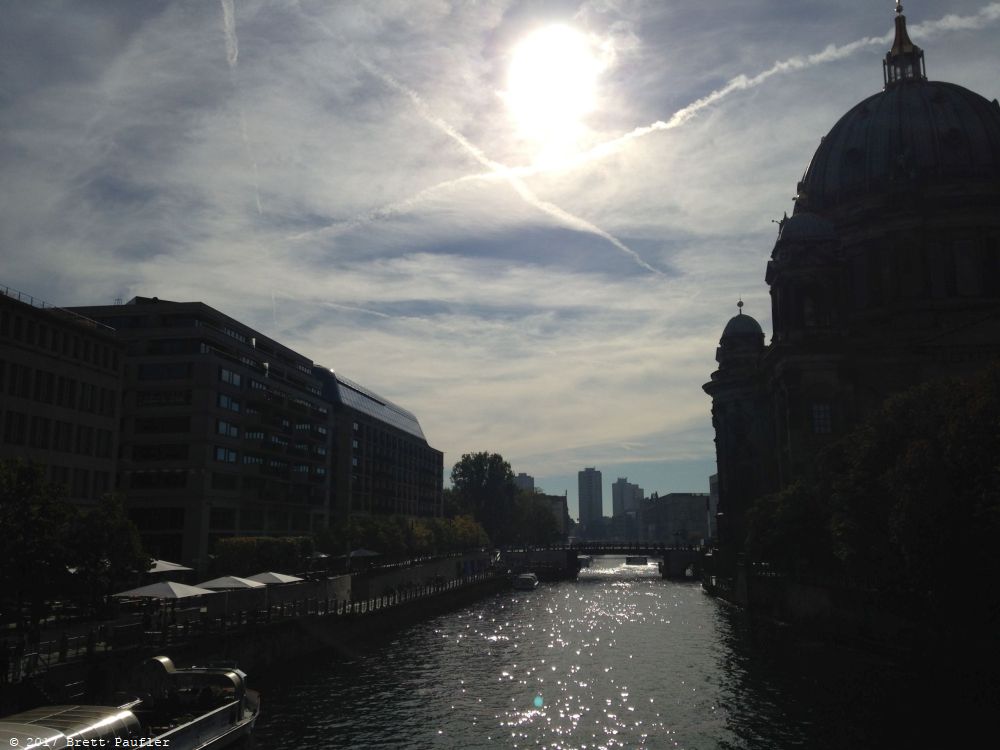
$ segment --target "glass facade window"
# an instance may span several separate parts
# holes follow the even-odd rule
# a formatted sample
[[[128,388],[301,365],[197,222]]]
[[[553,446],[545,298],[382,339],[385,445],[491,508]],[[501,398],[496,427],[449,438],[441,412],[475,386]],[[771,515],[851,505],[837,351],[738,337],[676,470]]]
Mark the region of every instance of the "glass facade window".
[[[233,386],[237,388],[241,386],[241,378],[240,374],[225,368],[220,368],[220,380],[225,383]]]
[[[240,412],[240,402],[226,394],[220,394],[218,396],[218,405],[222,408],[236,412]]]
[[[231,449],[221,446],[216,446],[215,451],[215,460],[227,463],[236,463],[237,459],[237,452]]]
[[[813,433],[818,435],[823,434],[832,434],[832,409],[830,404],[826,403],[817,403],[812,405],[812,423]]]
[[[226,437],[237,438],[239,437],[239,427],[231,423],[224,420],[217,420],[217,433]]]

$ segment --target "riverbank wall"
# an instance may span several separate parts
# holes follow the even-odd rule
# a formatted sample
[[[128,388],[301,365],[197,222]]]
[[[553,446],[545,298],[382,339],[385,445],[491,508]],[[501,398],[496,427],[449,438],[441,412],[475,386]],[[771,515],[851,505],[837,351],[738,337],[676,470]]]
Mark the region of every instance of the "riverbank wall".
[[[117,634],[109,635],[114,629],[104,628],[107,640],[68,658],[55,660],[13,684],[0,684],[0,716],[42,705],[81,703],[112,705],[123,700],[139,663],[160,653],[168,656],[179,666],[217,662],[234,663],[252,675],[321,653],[349,654],[373,646],[400,629],[511,588],[506,570],[490,569],[455,577],[455,560],[451,560],[452,577],[444,579],[435,562],[412,571],[401,586],[398,571],[367,571],[355,575],[366,580],[366,586],[350,589],[350,575],[277,587],[269,592],[266,607],[259,608],[255,599],[246,609],[240,597],[211,597],[212,605],[180,611],[183,618],[155,630],[144,629],[142,624],[121,626]],[[375,590],[386,592],[378,596],[359,598],[359,594]]]

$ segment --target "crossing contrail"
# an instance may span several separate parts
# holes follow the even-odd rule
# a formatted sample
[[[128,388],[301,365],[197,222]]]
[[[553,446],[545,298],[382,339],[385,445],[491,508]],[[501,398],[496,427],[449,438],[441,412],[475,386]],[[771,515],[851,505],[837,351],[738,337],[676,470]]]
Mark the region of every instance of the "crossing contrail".
[[[508,168],[512,175],[523,177],[579,166],[613,154],[630,142],[657,132],[671,130],[685,124],[701,111],[737,92],[756,88],[777,75],[798,71],[846,58],[867,47],[888,45],[892,40],[895,32],[891,31],[881,36],[866,37],[841,45],[830,44],[820,52],[804,56],[795,56],[776,62],[769,68],[752,76],[741,74],[729,80],[726,84],[676,111],[666,120],[660,120],[633,130],[556,164],[528,165]],[[1000,1],[983,6],[976,14],[968,16],[947,15],[941,18],[909,27],[914,37],[930,37],[943,32],[977,29],[1000,20]],[[463,181],[476,180],[493,180],[505,177],[505,173],[493,171],[459,178]]]
[[[488,157],[483,150],[470,141],[449,123],[433,113],[418,93],[370,63],[362,60],[361,64],[370,72],[390,87],[407,97],[424,120],[437,128],[448,136],[479,163],[493,172],[503,176],[515,191],[526,203],[572,228],[598,236],[628,256],[642,268],[659,275],[663,272],[649,264],[644,258],[608,232],[552,203],[541,199],[516,175],[510,172],[508,167]]]
[[[703,110],[738,92],[755,88],[777,76],[844,59],[865,48],[888,45],[892,40],[894,31],[880,36],[865,37],[840,45],[830,44],[819,52],[785,59],[754,75],[741,74],[727,81],[725,85],[675,111],[669,118],[638,127],[617,137],[599,144],[575,156],[558,162],[533,165],[506,166],[490,159],[478,148],[449,125],[429,112],[421,97],[388,75],[366,64],[368,70],[393,88],[409,97],[423,117],[455,140],[489,171],[465,175],[430,186],[403,200],[388,204],[339,225],[296,235],[296,240],[324,232],[340,233],[407,210],[433,194],[468,182],[506,180],[528,203],[566,222],[578,221],[587,226],[585,230],[603,236],[602,230],[570,214],[560,217],[558,207],[540,200],[527,187],[521,178],[580,166],[612,155],[631,142],[655,133],[681,127]],[[948,15],[909,27],[914,37],[928,38],[940,33],[978,29],[1000,20],[1000,2],[991,2],[969,16]],[[649,267],[635,252],[620,243],[615,246],[633,256],[643,267]],[[319,20],[318,24],[329,36],[334,34]],[[619,241],[607,234],[606,239],[614,244]]]
[[[233,76],[237,67],[239,53],[238,38],[236,33],[234,0],[220,0],[223,17],[223,29],[225,41],[227,63]],[[245,151],[253,169],[253,183],[257,213],[261,215],[263,213],[259,186],[259,169],[250,144],[247,131],[245,114],[241,103],[238,104],[241,135]]]

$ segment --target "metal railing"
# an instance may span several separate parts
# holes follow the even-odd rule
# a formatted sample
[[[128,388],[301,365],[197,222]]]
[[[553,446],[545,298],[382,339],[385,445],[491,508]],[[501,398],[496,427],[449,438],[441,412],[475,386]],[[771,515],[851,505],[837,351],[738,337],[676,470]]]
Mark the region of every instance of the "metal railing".
[[[374,614],[476,584],[507,577],[506,570],[494,569],[438,583],[400,588],[380,596],[359,600],[311,597],[276,603],[265,608],[233,610],[222,615],[208,616],[198,608],[165,613],[155,621],[105,625],[90,630],[85,634],[70,636],[64,633],[60,637],[29,646],[18,644],[5,646],[6,653],[0,653],[0,683],[14,683],[37,676],[58,664],[98,658],[105,653],[152,647],[168,647],[188,644],[205,636],[249,632],[272,623],[308,617],[350,618]]]
[[[112,327],[89,318],[73,311],[54,305],[33,296],[10,287],[0,285],[0,294],[39,309],[44,309],[53,310],[71,317],[90,325],[112,331],[117,330]]]

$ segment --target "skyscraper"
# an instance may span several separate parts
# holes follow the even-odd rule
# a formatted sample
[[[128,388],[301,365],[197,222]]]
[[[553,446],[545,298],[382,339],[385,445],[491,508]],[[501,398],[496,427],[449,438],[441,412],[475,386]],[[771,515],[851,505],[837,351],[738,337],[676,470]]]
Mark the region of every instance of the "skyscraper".
[[[594,527],[596,521],[598,524],[603,516],[602,473],[594,468],[586,468],[578,473],[578,491],[580,522],[585,531],[588,526]]]

